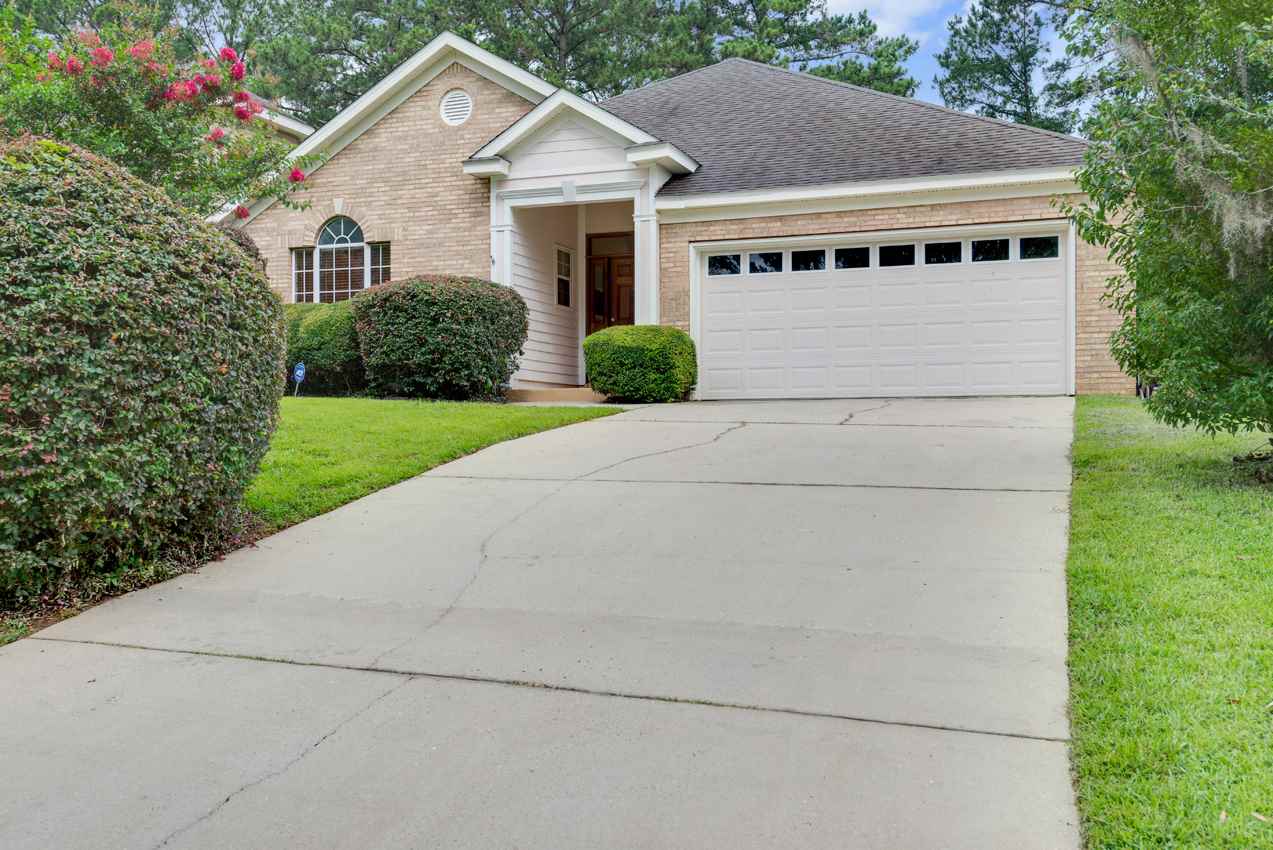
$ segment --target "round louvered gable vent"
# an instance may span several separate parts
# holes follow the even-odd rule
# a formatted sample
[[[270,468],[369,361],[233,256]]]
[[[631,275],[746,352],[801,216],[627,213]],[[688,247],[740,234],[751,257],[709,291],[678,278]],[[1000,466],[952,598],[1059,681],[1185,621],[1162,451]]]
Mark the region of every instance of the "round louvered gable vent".
[[[473,108],[473,102],[468,93],[460,89],[453,89],[445,94],[441,101],[440,110],[443,120],[450,125],[458,125],[464,123],[471,115]]]

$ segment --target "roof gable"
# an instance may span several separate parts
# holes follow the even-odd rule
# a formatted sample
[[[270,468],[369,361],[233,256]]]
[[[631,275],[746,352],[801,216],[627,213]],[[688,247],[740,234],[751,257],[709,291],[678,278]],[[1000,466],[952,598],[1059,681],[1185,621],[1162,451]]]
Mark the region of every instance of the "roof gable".
[[[1081,162],[1087,144],[1081,139],[952,110],[940,106],[746,60],[731,59],[615,97],[602,104],[605,109],[676,145],[703,165],[697,172],[673,178],[660,190],[660,197],[875,181],[909,180],[930,177],[1073,167]]]

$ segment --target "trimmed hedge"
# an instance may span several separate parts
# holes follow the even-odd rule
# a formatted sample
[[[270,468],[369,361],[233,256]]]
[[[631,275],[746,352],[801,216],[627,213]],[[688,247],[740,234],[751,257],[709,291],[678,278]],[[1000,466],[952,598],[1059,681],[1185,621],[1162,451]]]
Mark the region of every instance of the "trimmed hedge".
[[[374,287],[351,300],[368,384],[373,395],[454,399],[492,399],[501,395],[514,371],[528,332],[528,310],[521,296],[509,287],[476,278],[445,276],[417,276]]]
[[[262,458],[276,424],[283,372],[282,307],[253,260],[223,233],[110,162],[72,146],[27,137],[0,143],[0,378],[0,607],[60,591],[93,574],[137,567],[172,547],[219,542]]]
[[[306,376],[301,388],[301,394],[318,395],[351,395],[365,390],[366,381],[351,301],[332,303],[297,303],[284,306],[287,335],[286,363],[289,375],[297,362],[306,363]]]
[[[647,403],[669,402],[685,399],[697,381],[696,353],[693,341],[688,334],[674,327],[653,325],[626,325],[607,328],[590,335],[583,342],[587,376],[592,389],[614,400]]]

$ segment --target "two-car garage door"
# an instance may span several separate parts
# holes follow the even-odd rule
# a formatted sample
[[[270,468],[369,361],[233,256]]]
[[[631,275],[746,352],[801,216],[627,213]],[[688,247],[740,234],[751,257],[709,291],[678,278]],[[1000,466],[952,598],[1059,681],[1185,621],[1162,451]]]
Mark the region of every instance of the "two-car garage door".
[[[849,235],[700,247],[698,253],[697,337],[700,361],[699,395],[703,398],[789,398],[1036,394],[1063,394],[1069,391],[1069,317],[1067,240],[1060,227],[1048,231],[1026,226],[978,232],[925,231],[871,241]]]

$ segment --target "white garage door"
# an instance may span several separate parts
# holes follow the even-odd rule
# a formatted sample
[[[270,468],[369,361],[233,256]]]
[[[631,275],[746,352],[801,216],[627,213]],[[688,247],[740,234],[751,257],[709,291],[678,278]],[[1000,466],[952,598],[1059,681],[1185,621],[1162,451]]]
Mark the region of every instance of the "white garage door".
[[[1024,226],[1020,229],[973,233],[927,232],[923,238],[866,242],[849,237],[699,249],[697,338],[700,354],[700,397],[709,398],[869,397],[1067,393],[1069,384],[1067,274],[1067,242],[1059,229],[1043,232]]]

